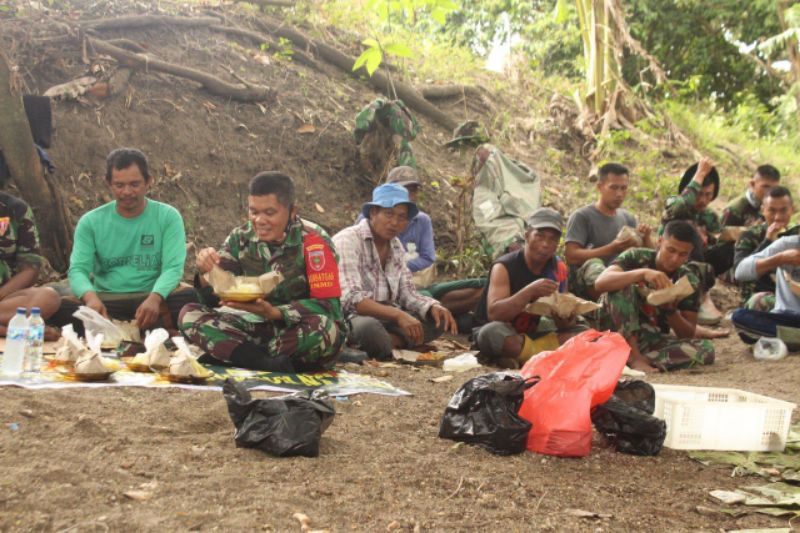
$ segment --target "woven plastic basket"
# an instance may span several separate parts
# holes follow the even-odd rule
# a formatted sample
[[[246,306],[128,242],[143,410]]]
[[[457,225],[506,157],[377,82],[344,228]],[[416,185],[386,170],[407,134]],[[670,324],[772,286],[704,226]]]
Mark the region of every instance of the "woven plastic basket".
[[[663,385],[654,385],[656,393],[655,416],[666,421],[667,433],[664,445],[672,449],[747,451],[784,451],[792,414],[796,404],[736,389]]]

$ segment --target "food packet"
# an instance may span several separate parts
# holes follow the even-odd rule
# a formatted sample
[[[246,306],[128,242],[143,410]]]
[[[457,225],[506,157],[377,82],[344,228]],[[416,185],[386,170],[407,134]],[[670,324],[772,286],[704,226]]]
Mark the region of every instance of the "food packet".
[[[95,335],[87,332],[86,337],[87,338],[88,350],[84,350],[80,357],[75,362],[74,371],[78,374],[100,374],[113,371],[112,365],[101,355],[101,348],[103,341],[103,337],[102,333]]]
[[[600,308],[600,304],[582,299],[570,293],[555,293],[546,297],[542,297],[527,305],[525,311],[531,314],[543,316],[563,318],[590,313]]]
[[[57,345],[54,360],[59,363],[73,363],[81,356],[83,352],[88,350],[76,333],[72,324],[67,324],[61,330],[62,336]]]
[[[234,301],[245,298],[254,299],[268,295],[284,279],[282,274],[278,272],[270,272],[257,276],[236,276],[231,273],[224,270],[216,266],[205,276],[207,281],[217,295],[224,299],[230,299]]]
[[[145,352],[136,355],[132,361],[132,364],[148,366],[160,370],[168,367],[170,362],[171,353],[164,344],[169,338],[169,334],[164,328],[158,328],[147,333],[144,343],[145,347]]]

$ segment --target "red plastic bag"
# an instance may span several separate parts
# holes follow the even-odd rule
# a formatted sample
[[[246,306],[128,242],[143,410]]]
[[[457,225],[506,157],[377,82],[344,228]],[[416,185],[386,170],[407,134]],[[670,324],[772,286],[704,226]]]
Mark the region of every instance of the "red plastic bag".
[[[528,435],[527,450],[550,455],[581,457],[587,455],[590,450],[592,435],[590,411],[594,406],[605,403],[611,396],[629,356],[630,348],[622,336],[616,333],[588,330],[570,339],[556,350],[541,354],[529,360],[520,371],[524,378],[540,376],[541,380],[536,387],[526,390],[518,415],[532,423],[532,428]]]

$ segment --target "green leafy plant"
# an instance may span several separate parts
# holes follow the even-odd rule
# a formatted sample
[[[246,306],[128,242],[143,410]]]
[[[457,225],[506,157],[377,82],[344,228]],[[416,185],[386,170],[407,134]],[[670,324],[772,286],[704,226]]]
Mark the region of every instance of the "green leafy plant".
[[[414,27],[422,14],[427,13],[436,23],[443,25],[446,21],[446,17],[448,13],[458,9],[458,5],[452,0],[371,0],[368,4],[368,9],[372,9],[391,32],[391,22],[396,19],[408,27]],[[369,76],[373,75],[387,55],[405,58],[409,58],[414,55],[411,49],[404,41],[392,36],[384,38],[375,37],[365,39],[361,42],[366,48],[356,60],[352,68],[354,72],[363,67]]]

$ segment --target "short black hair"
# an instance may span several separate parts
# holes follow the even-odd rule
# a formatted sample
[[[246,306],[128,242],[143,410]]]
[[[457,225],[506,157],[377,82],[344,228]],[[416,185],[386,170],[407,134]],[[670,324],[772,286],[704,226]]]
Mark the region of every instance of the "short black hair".
[[[280,204],[285,207],[290,208],[294,206],[295,198],[295,188],[293,180],[290,176],[277,171],[266,171],[256,174],[250,181],[248,191],[250,196],[264,196],[274,194],[277,198]]]
[[[613,163],[607,163],[601,166],[598,170],[598,181],[601,182],[605,181],[609,174],[620,175],[629,175],[629,170],[624,166],[620,164],[611,162]]]
[[[672,220],[665,225],[663,233],[663,237],[672,237],[679,241],[695,244],[697,237],[697,232],[694,226],[690,223],[684,220]]]
[[[145,181],[149,181],[151,177],[149,172],[147,159],[144,154],[140,150],[133,148],[123,148],[116,149],[109,153],[106,160],[106,181],[110,183],[113,170],[124,170],[135,164],[137,166]]]
[[[761,177],[767,180],[772,181],[780,181],[780,173],[777,168],[768,164],[759,166],[756,170],[756,174]]]
[[[767,197],[775,198],[779,198],[788,197],[791,202],[792,200],[792,196],[790,191],[787,187],[781,186],[775,186],[770,188],[767,193]]]

